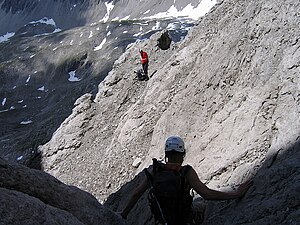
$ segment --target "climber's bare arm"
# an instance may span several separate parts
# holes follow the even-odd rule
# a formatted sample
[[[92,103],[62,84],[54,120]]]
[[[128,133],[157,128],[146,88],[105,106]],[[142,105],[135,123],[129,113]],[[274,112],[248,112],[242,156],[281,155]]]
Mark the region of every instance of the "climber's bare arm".
[[[208,188],[205,184],[201,182],[197,174],[193,168],[188,172],[187,177],[189,182],[193,189],[205,199],[208,200],[225,200],[239,198],[243,197],[252,184],[251,180],[246,182],[242,184],[241,184],[237,190],[232,192],[224,192],[215,190]]]
[[[138,187],[134,190],[129,199],[125,207],[121,213],[120,213],[123,218],[126,219],[127,217],[127,216],[136,203],[146,190],[147,190],[148,186],[148,182],[146,176],[144,175],[142,180]]]

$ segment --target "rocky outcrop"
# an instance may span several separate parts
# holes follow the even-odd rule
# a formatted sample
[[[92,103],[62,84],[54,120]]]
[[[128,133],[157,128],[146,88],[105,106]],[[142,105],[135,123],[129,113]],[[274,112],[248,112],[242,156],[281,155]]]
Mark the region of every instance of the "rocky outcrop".
[[[168,31],[165,31],[158,40],[158,44],[157,45],[160,49],[165,50],[169,49],[172,42],[172,39],[169,34]]]
[[[112,70],[99,86],[99,90],[93,102],[87,98],[73,110],[72,114],[57,131],[50,142],[40,148],[43,153],[42,164],[45,170],[68,184],[76,185],[90,192],[102,201],[151,163],[151,157],[163,158],[163,144],[168,135],[180,135],[186,141],[187,151],[185,162],[194,166],[201,180],[211,188],[231,190],[246,179],[254,179],[254,185],[244,199],[238,201],[209,204],[206,220],[206,224],[298,224],[299,211],[297,185],[299,177],[298,166],[300,124],[299,117],[299,39],[297,29],[299,22],[299,3],[295,1],[249,1],[238,0],[223,2],[199,22],[183,43],[171,45],[170,49],[164,51],[156,47],[159,36],[153,36],[150,40],[130,46],[114,65]],[[139,64],[138,48],[148,52],[150,57],[149,73],[154,75],[146,82],[139,82],[134,79],[133,71]],[[131,225],[145,220],[144,211],[140,203],[132,214]],[[78,110],[81,106],[90,105],[86,110]],[[82,126],[81,132],[77,132],[76,126]],[[123,198],[121,194],[115,199]]]
[[[67,186],[52,176],[43,172],[19,165],[10,163],[0,158],[0,201],[1,205],[6,207],[0,207],[0,224],[79,224],[104,224],[124,224],[122,220],[115,214],[104,207],[91,195],[73,186]]]

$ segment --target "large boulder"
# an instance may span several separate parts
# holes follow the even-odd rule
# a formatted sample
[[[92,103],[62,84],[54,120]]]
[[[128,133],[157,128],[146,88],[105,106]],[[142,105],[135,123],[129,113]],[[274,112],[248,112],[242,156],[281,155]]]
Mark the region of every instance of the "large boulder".
[[[99,224],[107,225],[108,224],[114,224],[118,225],[123,224],[123,220],[118,216],[103,206],[90,194],[74,186],[69,186],[64,184],[52,176],[44,172],[16,164],[10,164],[6,161],[0,158],[0,224],[88,224],[92,225]]]

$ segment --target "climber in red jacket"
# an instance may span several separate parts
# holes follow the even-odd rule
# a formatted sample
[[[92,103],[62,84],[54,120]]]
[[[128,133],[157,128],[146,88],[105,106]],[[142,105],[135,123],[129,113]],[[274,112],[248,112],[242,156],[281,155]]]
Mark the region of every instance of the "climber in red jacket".
[[[140,49],[141,61],[142,67],[145,75],[148,81],[149,78],[148,75],[148,61],[149,63],[148,55],[145,51],[141,50]]]

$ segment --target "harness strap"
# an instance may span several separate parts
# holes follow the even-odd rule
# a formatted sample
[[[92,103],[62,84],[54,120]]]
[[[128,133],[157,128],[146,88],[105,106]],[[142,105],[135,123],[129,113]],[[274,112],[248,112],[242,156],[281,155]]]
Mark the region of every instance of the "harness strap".
[[[153,187],[153,180],[152,176],[147,169],[146,167],[144,170],[148,181],[150,185],[150,189],[151,197],[155,200],[158,207],[163,220],[165,225],[168,225],[164,216],[159,202],[153,192],[154,188]]]

